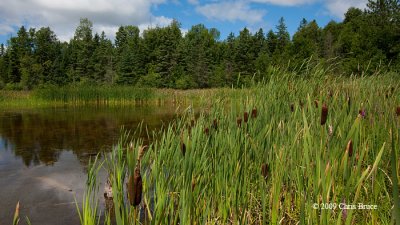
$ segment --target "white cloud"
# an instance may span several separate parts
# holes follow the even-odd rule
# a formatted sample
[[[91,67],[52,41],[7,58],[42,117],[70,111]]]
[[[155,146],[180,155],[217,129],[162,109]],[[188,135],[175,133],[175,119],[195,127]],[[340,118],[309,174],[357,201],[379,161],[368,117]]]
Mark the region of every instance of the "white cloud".
[[[158,5],[166,2],[166,0],[115,0],[111,1],[107,0],[1,0],[3,5],[0,8],[0,35],[6,35],[15,30],[13,29],[22,25],[35,27],[50,26],[61,40],[68,40],[72,37],[75,30],[79,23],[79,19],[83,17],[89,18],[94,23],[94,31],[100,33],[103,29],[107,36],[112,38],[115,34],[115,32],[120,25],[125,25],[132,24],[141,27],[147,24],[154,23],[161,26],[168,25],[164,22],[172,20],[165,17],[155,17],[151,12],[151,8]]]
[[[325,4],[326,7],[330,14],[339,18],[343,19],[344,17],[344,15],[350,7],[354,7],[362,9],[366,8],[366,3],[367,5],[368,0],[327,0]]]
[[[138,26],[141,32],[145,30],[150,28],[161,27],[167,26],[173,21],[171,18],[163,17],[165,16],[161,16],[159,17],[152,17],[148,22],[144,23],[143,23]]]
[[[305,4],[312,3],[316,2],[318,0],[251,0],[252,2],[259,3],[267,3],[275,5],[290,6],[294,6],[301,5]]]
[[[261,22],[266,12],[265,10],[260,10],[252,9],[248,3],[241,1],[234,2],[228,2],[212,3],[196,7],[196,11],[204,16],[209,19],[216,20],[233,22],[238,21],[243,21],[249,24],[253,24]]]

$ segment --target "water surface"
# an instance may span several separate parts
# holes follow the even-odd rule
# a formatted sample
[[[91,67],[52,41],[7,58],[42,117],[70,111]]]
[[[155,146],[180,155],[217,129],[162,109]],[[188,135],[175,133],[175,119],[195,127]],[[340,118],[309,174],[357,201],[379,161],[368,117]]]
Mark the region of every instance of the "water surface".
[[[69,107],[21,110],[0,110],[0,224],[11,224],[16,204],[20,201],[20,213],[22,217],[28,216],[33,225],[57,224],[62,225],[79,224],[79,219],[75,208],[74,197],[80,202],[85,185],[87,165],[91,156],[101,151],[109,151],[118,141],[122,125],[127,129],[135,129],[141,122],[150,130],[156,130],[174,118],[176,108],[163,106],[137,106],[133,107]],[[106,174],[102,170],[99,178],[105,178]],[[101,179],[100,190],[102,190],[105,179]],[[25,224],[23,217],[20,224]],[[141,137],[146,138],[144,132]]]

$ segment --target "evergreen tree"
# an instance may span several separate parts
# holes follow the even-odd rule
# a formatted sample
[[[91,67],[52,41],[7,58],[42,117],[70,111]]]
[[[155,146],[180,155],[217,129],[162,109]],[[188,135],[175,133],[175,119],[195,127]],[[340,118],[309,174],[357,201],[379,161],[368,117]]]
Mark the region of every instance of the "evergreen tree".
[[[241,74],[241,77],[248,81],[249,81],[251,77],[254,73],[255,69],[253,64],[256,57],[255,48],[256,47],[254,44],[253,38],[250,32],[247,28],[244,28],[240,33],[237,39],[236,51],[235,58],[235,63],[237,67],[238,72]]]
[[[79,26],[76,28],[74,37],[71,41],[71,48],[73,56],[74,56],[73,61],[72,70],[73,68],[73,81],[80,81],[87,82],[93,72],[93,65],[89,63],[94,49],[93,40],[93,36],[92,32],[93,26],[92,22],[86,18],[81,18]]]
[[[112,43],[106,36],[103,31],[100,36],[96,34],[95,37],[95,49],[92,56],[91,61],[92,66],[93,64],[93,71],[92,78],[95,82],[99,83],[103,83],[112,84],[116,75],[113,71],[113,48]]]
[[[184,54],[185,62],[187,73],[191,75],[199,88],[204,88],[210,86],[209,82],[213,69],[213,52],[214,46],[219,32],[216,30],[208,30],[203,24],[199,24],[194,26],[189,30],[184,39],[184,44],[183,48],[185,49]],[[186,81],[190,83],[189,79],[185,78]]]
[[[139,36],[139,28],[135,26],[127,26],[125,27],[120,27],[119,31],[117,32],[116,39],[117,52],[119,53],[117,66],[118,74],[118,79],[117,83],[122,84],[129,85],[133,85],[137,83],[141,76],[145,75],[144,74],[143,50],[142,43]]]
[[[320,47],[322,44],[322,32],[315,20],[309,23],[303,20],[300,25],[298,31],[293,37],[293,41],[292,52],[295,58],[301,61],[312,56],[318,59],[320,51]]]
[[[271,54],[275,52],[276,50],[277,52],[277,46],[278,40],[277,35],[272,31],[274,30],[270,30],[267,34],[266,41],[267,48],[269,53],[271,53]]]
[[[160,77],[160,82],[157,82],[163,87],[174,87],[176,81],[182,71],[180,64],[181,64],[182,60],[179,47],[181,46],[182,36],[180,29],[180,25],[175,19],[169,26],[162,28],[157,27],[157,28],[146,30],[143,35],[144,43],[144,50],[146,57],[145,62],[146,60],[147,75],[153,75],[149,73],[150,71]]]
[[[37,31],[35,35],[34,42],[34,48],[33,57],[35,58],[34,65],[36,69],[36,73],[37,79],[33,82],[32,87],[40,83],[44,84],[49,83],[54,84],[58,83],[53,78],[55,75],[51,72],[53,72],[53,65],[55,60],[59,53],[58,49],[59,45],[59,42],[54,32],[48,27],[42,28]]]
[[[277,40],[277,47],[276,51],[279,53],[284,53],[289,45],[290,43],[290,36],[288,30],[287,32],[287,27],[286,25],[283,17],[281,17],[276,28],[277,30],[276,34]]]

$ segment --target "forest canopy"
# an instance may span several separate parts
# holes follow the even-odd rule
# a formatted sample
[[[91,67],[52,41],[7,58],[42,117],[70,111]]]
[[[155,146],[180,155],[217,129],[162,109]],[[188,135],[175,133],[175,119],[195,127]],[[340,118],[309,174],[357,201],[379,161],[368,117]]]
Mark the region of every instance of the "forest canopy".
[[[242,29],[236,37],[232,32],[225,40],[220,40],[220,34],[217,28],[208,28],[201,24],[194,25],[185,35],[181,32],[180,23],[175,20],[168,26],[164,27],[149,28],[141,33],[138,27],[133,25],[121,26],[116,33],[114,42],[108,39],[104,33],[93,33],[93,24],[88,18],[82,18],[70,42],[61,42],[49,27],[43,27],[39,29],[20,27],[16,36],[9,39],[6,45],[0,44],[0,89],[26,90],[51,85],[61,86],[73,84],[124,85],[143,87],[170,88],[187,89],[246,85],[253,80],[258,81],[270,76],[272,66],[300,72],[307,67],[317,65],[328,69],[332,75],[369,75],[379,71],[400,71],[400,2],[395,0],[369,0],[365,10],[354,8],[348,9],[342,22],[331,21],[324,27],[320,27],[316,21],[301,20],[297,31],[290,37],[283,17],[279,19],[275,29],[267,31],[261,29],[253,33],[247,28]]]

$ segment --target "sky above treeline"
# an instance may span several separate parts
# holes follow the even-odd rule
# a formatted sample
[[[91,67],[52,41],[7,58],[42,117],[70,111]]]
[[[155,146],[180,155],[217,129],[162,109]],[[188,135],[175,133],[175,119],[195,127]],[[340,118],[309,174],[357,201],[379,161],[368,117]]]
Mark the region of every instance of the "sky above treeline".
[[[15,36],[17,31],[20,26],[40,28],[49,26],[61,41],[68,41],[72,38],[81,18],[86,17],[93,22],[93,31],[100,33],[104,31],[109,39],[113,39],[119,26],[124,25],[137,25],[141,30],[157,26],[167,26],[174,18],[181,23],[182,32],[186,32],[193,25],[201,23],[210,28],[217,28],[221,33],[221,41],[231,32],[237,34],[246,26],[252,33],[263,27],[265,33],[276,26],[280,17],[284,17],[289,32],[292,36],[296,31],[303,17],[309,21],[315,19],[320,26],[325,26],[330,20],[341,21],[348,8],[353,7],[364,9],[368,0],[225,0],[219,1],[213,0],[81,0],[1,0],[0,15],[0,42],[5,44],[10,37]]]

